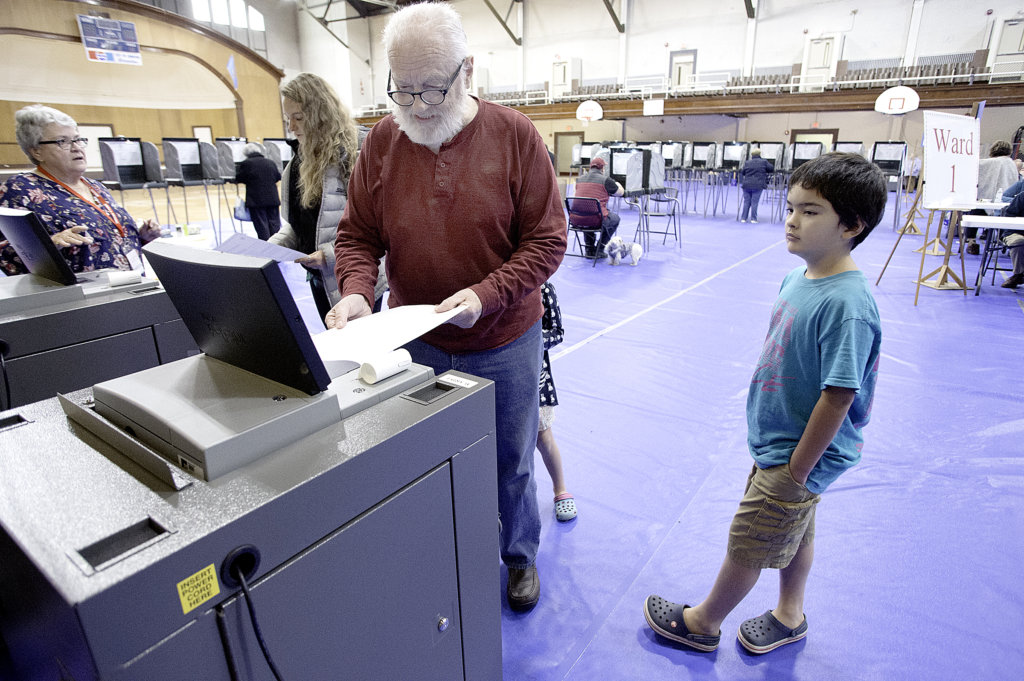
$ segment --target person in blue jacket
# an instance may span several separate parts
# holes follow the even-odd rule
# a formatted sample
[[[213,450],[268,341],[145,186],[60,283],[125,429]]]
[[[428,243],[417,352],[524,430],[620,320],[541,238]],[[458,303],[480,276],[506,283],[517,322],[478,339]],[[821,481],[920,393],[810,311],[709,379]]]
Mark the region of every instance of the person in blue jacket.
[[[758,223],[757,212],[761,194],[768,184],[768,175],[774,171],[773,164],[762,158],[760,148],[752,148],[751,157],[744,165],[739,174],[743,193],[743,198],[740,218],[740,222],[746,223],[749,215],[750,223]]]

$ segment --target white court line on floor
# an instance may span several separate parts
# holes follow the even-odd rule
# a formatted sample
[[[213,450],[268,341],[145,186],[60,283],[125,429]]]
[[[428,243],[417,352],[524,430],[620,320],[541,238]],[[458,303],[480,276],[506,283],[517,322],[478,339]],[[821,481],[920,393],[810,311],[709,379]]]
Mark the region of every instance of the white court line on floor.
[[[550,360],[554,361],[575,351],[602,336],[607,334],[642,316],[692,291],[726,273],[762,255],[772,249],[786,242],[782,239],[720,270],[676,293],[620,321],[594,333],[588,337],[549,356]]]

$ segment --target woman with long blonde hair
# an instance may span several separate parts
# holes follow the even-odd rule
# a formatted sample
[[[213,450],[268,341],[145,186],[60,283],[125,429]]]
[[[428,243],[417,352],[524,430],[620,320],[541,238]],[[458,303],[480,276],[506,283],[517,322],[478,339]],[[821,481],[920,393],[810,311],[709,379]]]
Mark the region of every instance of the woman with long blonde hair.
[[[283,107],[288,130],[295,138],[293,158],[285,168],[282,179],[282,213],[287,224],[269,241],[309,254],[297,261],[308,270],[307,276],[321,319],[340,298],[334,271],[335,261],[334,244],[337,227],[347,202],[347,185],[358,147],[358,130],[350,113],[331,86],[322,77],[303,72],[282,87]]]

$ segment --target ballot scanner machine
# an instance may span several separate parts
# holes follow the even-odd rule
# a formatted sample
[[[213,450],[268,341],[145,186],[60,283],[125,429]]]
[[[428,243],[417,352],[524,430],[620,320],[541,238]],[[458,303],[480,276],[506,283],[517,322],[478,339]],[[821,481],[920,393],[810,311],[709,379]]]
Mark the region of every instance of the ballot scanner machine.
[[[253,333],[232,320],[220,326],[201,316],[182,315],[205,354],[184,359],[161,400],[135,386],[146,383],[144,371],[126,385],[117,380],[0,414],[0,676],[22,679],[273,679],[276,671],[284,679],[501,679],[501,655],[493,383],[457,371],[434,376],[431,369],[417,365],[370,385],[354,370],[328,380],[291,301],[281,298],[267,260],[244,280],[252,299],[269,290],[279,308],[266,314],[260,337],[273,337],[266,364],[277,364],[279,381],[240,367]],[[253,410],[277,425],[239,448],[230,441],[261,427],[238,416]],[[178,428],[184,422],[202,465],[192,468],[190,457],[161,427]],[[219,293],[210,292],[200,309],[231,299],[238,284],[227,278]],[[180,247],[160,244],[149,254],[152,265],[168,254],[173,270]],[[97,402],[103,392],[121,393],[120,416]],[[210,253],[201,257],[236,264],[261,259]],[[177,274],[158,272],[176,305]],[[184,402],[191,391],[203,408],[188,414]],[[299,405],[277,411],[260,402],[275,400]],[[292,410],[316,426],[290,423]],[[133,399],[149,416],[131,415]],[[278,386],[264,396],[262,380]],[[282,323],[292,337],[281,340]]]

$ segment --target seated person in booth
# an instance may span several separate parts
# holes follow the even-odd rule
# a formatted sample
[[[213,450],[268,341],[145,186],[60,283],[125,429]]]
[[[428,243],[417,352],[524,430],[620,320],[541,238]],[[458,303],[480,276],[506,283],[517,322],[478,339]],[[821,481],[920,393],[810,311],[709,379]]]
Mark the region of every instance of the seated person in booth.
[[[768,175],[774,171],[773,165],[762,157],[760,148],[753,148],[751,152],[751,158],[747,160],[740,172],[741,184],[743,192],[742,208],[740,218],[741,223],[747,222],[748,214],[751,223],[757,223],[759,201],[762,193],[768,184]]]
[[[982,201],[996,201],[1000,199],[1003,191],[1018,181],[1019,173],[1016,165],[1011,157],[1011,146],[1009,142],[1001,140],[993,143],[989,151],[989,158],[980,160],[979,165],[977,200]],[[965,228],[964,232],[968,254],[980,254],[980,245],[976,242],[977,228]],[[976,209],[969,212],[973,215],[985,215],[990,213],[984,210]]]
[[[604,249],[610,238],[615,235],[620,219],[618,215],[607,208],[609,196],[625,194],[623,187],[611,177],[604,174],[605,162],[603,158],[596,158],[591,161],[589,172],[577,180],[574,196],[586,198],[597,198],[600,202],[604,218],[602,224],[602,235],[599,243],[594,243],[595,237],[591,234],[585,234],[586,252],[587,257],[604,257]]]
[[[1000,285],[1004,288],[1015,289],[1024,282],[1024,230],[1006,233],[1001,240],[1008,248],[1013,267],[1013,273]],[[1024,217],[1024,180],[1014,185],[1016,193],[1009,197],[1005,193],[1002,200],[1009,200],[1010,204],[1002,210],[1005,217]]]
[[[280,200],[277,183],[281,178],[281,174],[274,162],[264,156],[259,145],[250,142],[244,148],[245,160],[241,162],[236,177],[236,181],[246,186],[245,205],[248,210],[258,237],[264,241],[280,230]]]
[[[385,254],[390,308],[427,303],[439,312],[462,308],[452,319],[405,346],[414,362],[432,367],[437,374],[455,368],[495,382],[495,464],[498,490],[496,547],[508,568],[507,599],[511,608],[525,610],[536,604],[541,591],[536,566],[541,527],[533,462],[539,422],[539,386],[542,356],[542,285],[557,269],[565,253],[567,229],[554,171],[537,128],[519,112],[470,95],[474,63],[459,16],[449,3],[419,3],[394,12],[382,35],[389,66],[388,93],[394,104],[391,114],[378,121],[366,138],[349,181],[349,199],[336,234],[336,273],[343,297],[326,318],[330,329],[370,314],[379,261]]]
[[[40,105],[29,105],[15,113],[15,133],[19,146],[36,168],[31,171],[16,174],[0,185],[0,207],[30,210],[39,215],[54,242],[75,273],[110,268],[129,270],[142,268],[141,246],[161,236],[160,226],[148,219],[140,227],[100,182],[85,177],[87,162],[85,151],[87,140],[79,137],[76,122],[68,115],[56,109]],[[8,275],[24,274],[28,271],[10,245],[3,241],[0,253],[0,268]]]

